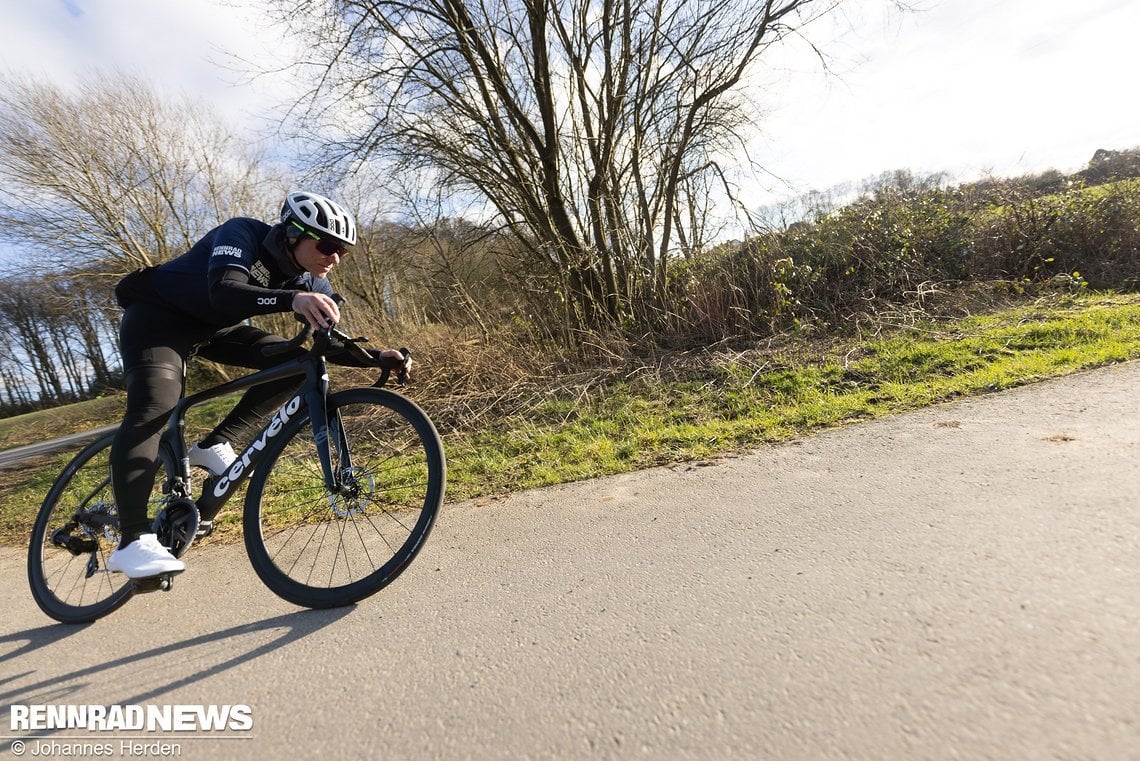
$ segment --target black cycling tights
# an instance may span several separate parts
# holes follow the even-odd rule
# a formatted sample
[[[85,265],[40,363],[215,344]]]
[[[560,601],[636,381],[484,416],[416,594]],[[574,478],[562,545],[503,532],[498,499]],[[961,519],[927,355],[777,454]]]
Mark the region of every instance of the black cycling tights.
[[[113,490],[118,508],[123,546],[149,530],[148,504],[156,475],[160,433],[183,390],[185,360],[191,353],[224,364],[261,370],[303,352],[263,359],[255,347],[285,339],[245,324],[220,330],[159,306],[140,303],[127,307],[120,329],[120,343],[127,393],[126,414],[113,442],[110,457]],[[297,377],[251,387],[221,423],[203,441],[208,445],[224,440],[234,442],[239,432],[273,412],[303,381]]]

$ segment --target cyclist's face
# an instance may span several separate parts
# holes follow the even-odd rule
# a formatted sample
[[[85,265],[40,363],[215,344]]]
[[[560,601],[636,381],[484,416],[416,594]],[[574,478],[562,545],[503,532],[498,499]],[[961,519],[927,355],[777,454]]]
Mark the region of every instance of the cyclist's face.
[[[317,241],[304,235],[298,241],[295,251],[295,256],[298,264],[316,277],[325,277],[328,273],[342,259],[340,254],[325,255],[317,249]]]

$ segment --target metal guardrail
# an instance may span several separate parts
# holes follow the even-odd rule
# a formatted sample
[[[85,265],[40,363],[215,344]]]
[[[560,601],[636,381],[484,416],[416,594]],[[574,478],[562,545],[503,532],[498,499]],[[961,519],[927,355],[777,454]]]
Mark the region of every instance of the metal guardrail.
[[[40,456],[69,448],[81,446],[102,436],[111,431],[115,430],[119,425],[115,424],[38,443],[0,451],[0,469],[7,469],[15,467],[27,460]]]

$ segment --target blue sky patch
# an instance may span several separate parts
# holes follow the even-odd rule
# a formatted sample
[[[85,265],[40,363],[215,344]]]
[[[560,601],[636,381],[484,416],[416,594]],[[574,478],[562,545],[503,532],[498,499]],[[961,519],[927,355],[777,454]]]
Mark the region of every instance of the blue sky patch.
[[[82,16],[86,13],[75,0],[59,0],[71,17],[78,17]]]

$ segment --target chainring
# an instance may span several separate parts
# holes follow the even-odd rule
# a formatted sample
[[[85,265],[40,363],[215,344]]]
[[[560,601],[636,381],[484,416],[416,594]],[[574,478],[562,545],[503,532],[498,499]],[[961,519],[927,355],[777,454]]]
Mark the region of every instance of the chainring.
[[[195,538],[200,522],[200,517],[196,504],[192,501],[185,499],[175,499],[166,505],[162,511],[155,517],[152,526],[160,544],[167,548],[176,557],[180,557],[189,549]]]

